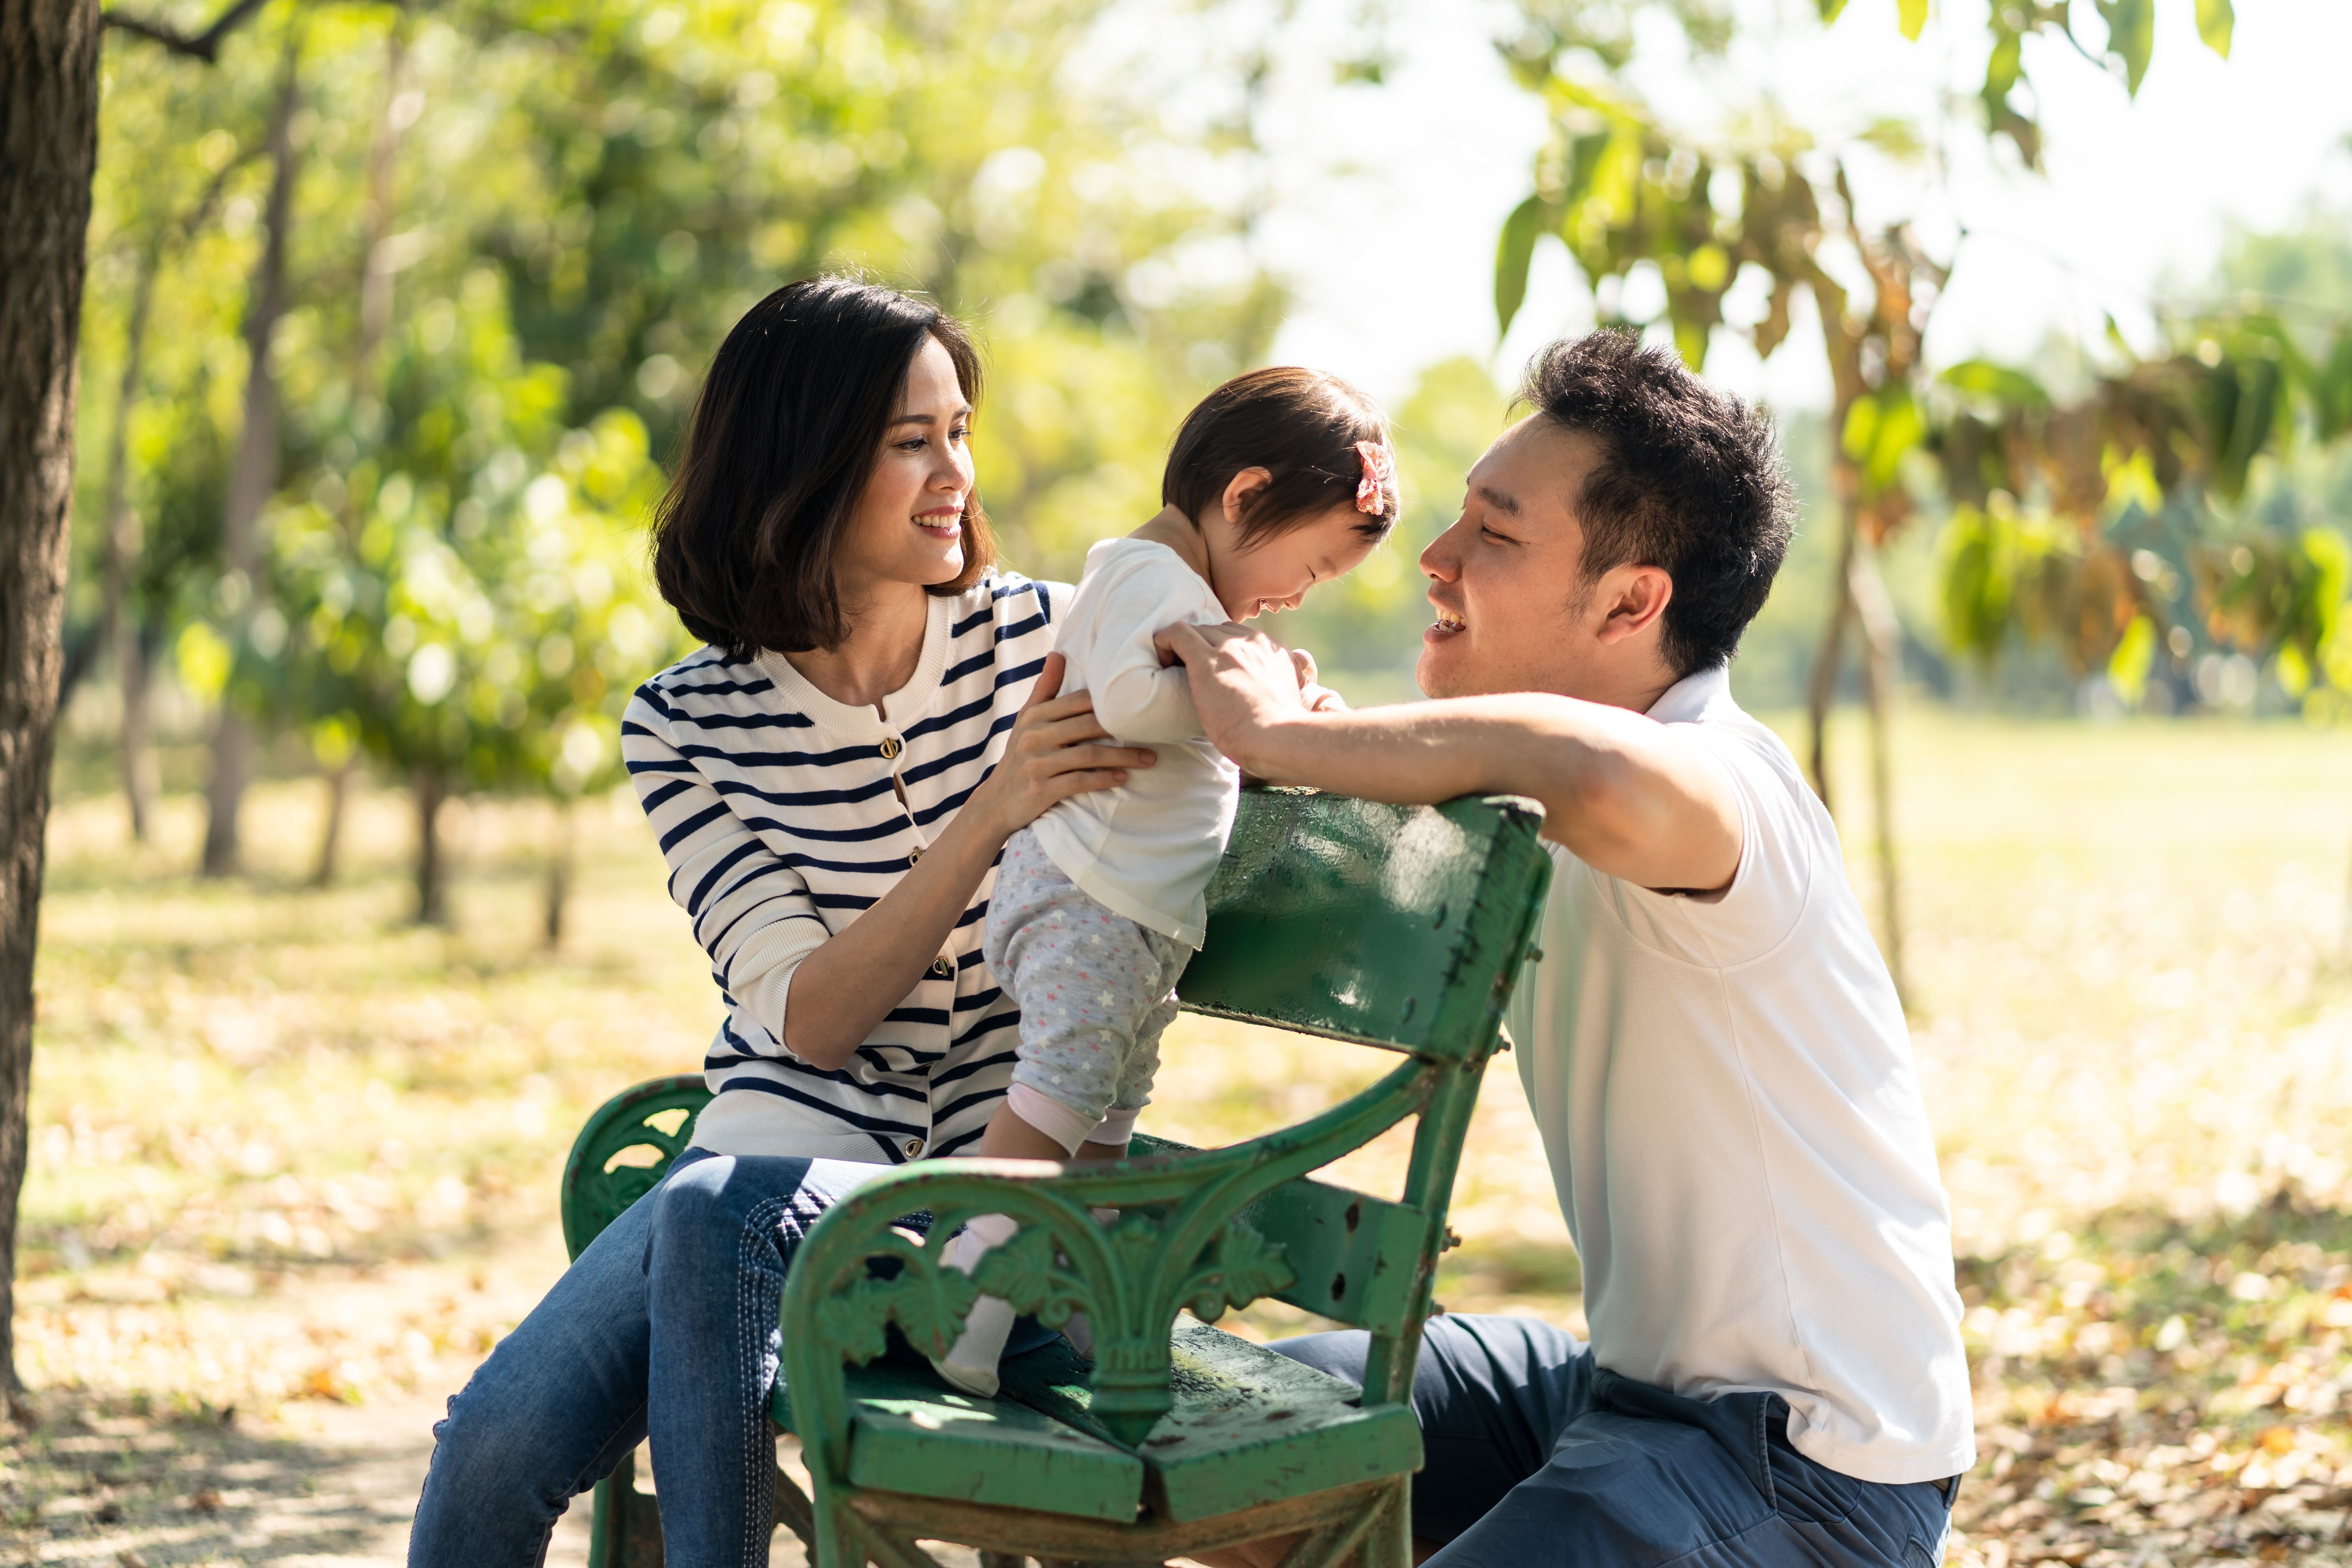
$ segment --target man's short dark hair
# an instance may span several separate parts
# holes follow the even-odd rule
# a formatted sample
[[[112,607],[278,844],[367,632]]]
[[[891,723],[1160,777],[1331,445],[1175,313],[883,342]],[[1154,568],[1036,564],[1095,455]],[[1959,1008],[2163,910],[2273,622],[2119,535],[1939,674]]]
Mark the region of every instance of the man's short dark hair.
[[[1735,653],[1743,631],[1764,604],[1790,538],[1794,499],[1771,421],[1758,409],[1704,384],[1672,351],[1644,344],[1633,330],[1610,329],[1551,344],[1530,363],[1517,400],[1562,428],[1591,436],[1601,447],[1600,459],[1573,502],[1583,533],[1583,571],[1587,584],[1620,564],[1655,565],[1669,574],[1674,591],[1663,621],[1662,653],[1679,677],[1723,664]]]

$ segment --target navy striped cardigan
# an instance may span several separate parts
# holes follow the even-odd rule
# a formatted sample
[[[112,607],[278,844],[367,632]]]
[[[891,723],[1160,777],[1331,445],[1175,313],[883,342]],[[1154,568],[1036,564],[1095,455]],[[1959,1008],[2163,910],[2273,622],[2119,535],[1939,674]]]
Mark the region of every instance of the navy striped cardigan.
[[[729,1010],[703,1065],[715,1099],[699,1118],[694,1143],[725,1152],[796,1155],[891,1163],[973,1145],[1011,1082],[1018,1011],[993,983],[979,951],[992,869],[923,976],[841,1069],[806,1064],[781,1045],[789,979],[801,960],[887,893],[1000,759],[1016,713],[1030,693],[1072,589],[1006,574],[987,577],[960,595],[934,597],[915,677],[875,710],[833,701],[772,651],[742,663],[708,647],[641,686],[622,724],[624,758],[669,868],[668,890],[689,915]]]

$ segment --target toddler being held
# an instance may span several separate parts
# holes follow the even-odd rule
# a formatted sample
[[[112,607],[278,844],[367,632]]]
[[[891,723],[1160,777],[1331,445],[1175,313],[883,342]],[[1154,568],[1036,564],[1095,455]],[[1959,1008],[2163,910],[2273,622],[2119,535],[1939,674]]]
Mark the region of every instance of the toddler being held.
[[[1067,662],[1062,692],[1090,691],[1097,721],[1118,742],[1151,744],[1160,761],[1118,787],[1066,799],[1008,841],[997,870],[982,945],[995,979],[1019,1004],[1021,1023],[1013,1087],[974,1152],[997,1158],[1120,1158],[1157,1068],[1159,1038],[1178,1010],[1173,986],[1204,936],[1205,890],[1234,824],[1239,771],[1203,737],[1181,666],[1162,668],[1152,638],[1175,623],[1219,624],[1297,605],[1314,586],[1354,569],[1392,530],[1399,511],[1393,460],[1377,406],[1336,376],[1282,366],[1238,376],[1209,395],[1179,428],[1163,477],[1161,510],[1131,534],[1096,544],[1055,645]],[[1001,1299],[982,1297],[939,1373],[967,1394],[992,1396],[1013,1312]],[[969,1273],[1018,1228],[1007,1215],[979,1216],[948,1242],[944,1261]],[[1090,1350],[1084,1323],[1074,1318],[1068,1332],[1082,1352]],[[1309,705],[1337,700],[1310,686]]]

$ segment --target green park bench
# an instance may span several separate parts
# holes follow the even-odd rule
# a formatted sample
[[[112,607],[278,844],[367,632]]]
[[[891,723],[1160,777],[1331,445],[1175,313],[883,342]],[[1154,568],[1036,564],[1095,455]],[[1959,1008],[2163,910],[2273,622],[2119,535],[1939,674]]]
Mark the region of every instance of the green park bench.
[[[1189,1010],[1399,1051],[1406,1059],[1371,1087],[1300,1124],[1222,1149],[1198,1151],[1139,1134],[1129,1159],[1078,1169],[947,1157],[893,1169],[826,1213],[798,1250],[782,1293],[782,1373],[772,1413],[801,1443],[813,1493],[778,1476],[778,1520],[803,1538],[817,1568],[936,1568],[922,1540],[974,1546],[987,1566],[1145,1563],[1300,1532],[1286,1568],[1402,1568],[1410,1561],[1409,1487],[1423,1449],[1408,1401],[1460,1149],[1550,873],[1532,804],[1507,797],[1404,808],[1310,792],[1244,793],[1235,829],[1211,889],[1207,942],[1179,986]],[[563,1176],[562,1221],[572,1256],[660,1177],[708,1096],[698,1075],[640,1084],[601,1107],[578,1137]],[[919,1361],[885,1354],[889,1329],[923,1353],[944,1353],[978,1289],[1003,1297],[1049,1327],[1087,1313],[1097,1359],[1090,1365],[1061,1340],[1003,1363],[1000,1396],[988,1402],[956,1394]],[[1207,1325],[1224,1310],[1268,1297],[1370,1332],[1364,1387],[1350,1385]],[[633,1458],[595,1489],[592,1568],[635,1568],[662,1560],[656,1500],[636,1489]],[[1418,1118],[1402,1199],[1385,1200],[1308,1177],[1409,1117]],[[899,1222],[925,1210],[939,1238],[975,1215],[1004,1212],[1023,1227],[968,1279]]]

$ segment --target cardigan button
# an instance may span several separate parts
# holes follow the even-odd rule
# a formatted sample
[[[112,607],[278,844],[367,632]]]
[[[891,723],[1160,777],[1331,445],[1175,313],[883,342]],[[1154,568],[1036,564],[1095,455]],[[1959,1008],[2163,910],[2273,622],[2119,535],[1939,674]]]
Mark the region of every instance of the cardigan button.
[[[879,745],[879,753],[885,760],[895,760],[903,751],[903,742],[897,736],[887,737]]]
[[[909,851],[908,858],[909,866],[911,867],[919,862],[923,850],[921,847],[917,847]]]
[[[908,1138],[904,1145],[904,1152],[908,1158],[911,1159],[920,1154],[924,1147],[923,1140],[917,1138]]]
[[[944,979],[953,977],[955,970],[948,959],[942,957],[935,960],[929,970],[934,976]]]

